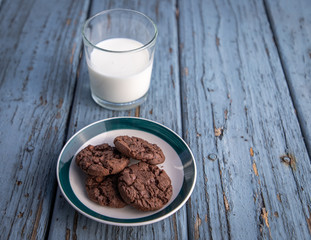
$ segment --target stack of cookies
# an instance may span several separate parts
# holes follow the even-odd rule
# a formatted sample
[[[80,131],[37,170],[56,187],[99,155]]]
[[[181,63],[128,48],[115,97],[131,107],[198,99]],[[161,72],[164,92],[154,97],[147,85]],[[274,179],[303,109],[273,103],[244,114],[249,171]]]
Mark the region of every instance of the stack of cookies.
[[[170,178],[165,171],[157,166],[165,161],[165,157],[162,150],[156,144],[152,144],[143,139],[137,137],[119,136],[114,139],[114,147],[110,146],[106,143],[95,146],[89,145],[78,153],[75,159],[77,165],[88,175],[86,181],[86,189],[88,197],[93,201],[103,206],[119,208],[130,205],[139,210],[144,211],[151,211],[160,209],[170,200],[173,191]],[[130,158],[141,161],[135,164],[130,165]]]

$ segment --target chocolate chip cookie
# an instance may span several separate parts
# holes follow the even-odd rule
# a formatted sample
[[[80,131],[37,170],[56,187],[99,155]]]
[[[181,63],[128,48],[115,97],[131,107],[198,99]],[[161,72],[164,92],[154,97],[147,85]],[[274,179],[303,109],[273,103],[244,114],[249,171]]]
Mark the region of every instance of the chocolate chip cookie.
[[[122,153],[127,156],[134,159],[140,160],[147,163],[156,165],[157,164],[163,163],[165,161],[165,157],[160,147],[155,144],[152,144],[143,139],[136,137],[123,136],[119,136],[114,139],[114,141],[115,147]]]
[[[120,153],[114,148],[105,143],[97,146],[90,145],[85,148],[78,153],[75,159],[77,165],[87,174],[93,176],[105,176],[118,173],[124,169],[130,162],[129,158],[125,156]]]
[[[171,181],[169,177],[164,170],[162,170],[155,165],[150,165],[141,161],[140,163],[132,165],[126,168],[120,173],[118,187],[121,196],[126,203],[134,207],[139,210],[144,211],[150,211],[157,210],[161,208],[169,201],[172,196],[173,189],[172,188]]]
[[[103,177],[95,177],[89,176],[86,180],[86,189],[89,199],[99,204],[99,205],[117,208],[121,208],[125,206],[126,206],[126,204],[122,199],[118,191],[117,185],[118,183],[118,176],[116,175],[109,175],[111,176]]]

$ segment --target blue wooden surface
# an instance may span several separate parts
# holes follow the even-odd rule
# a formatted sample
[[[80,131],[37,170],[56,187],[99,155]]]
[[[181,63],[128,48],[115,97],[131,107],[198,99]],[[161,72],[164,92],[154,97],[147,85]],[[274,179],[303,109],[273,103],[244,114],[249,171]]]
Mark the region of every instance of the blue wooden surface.
[[[274,239],[311,239],[311,168],[310,164],[311,72],[311,5],[307,0],[289,1],[263,0],[216,1],[206,0],[98,1],[42,1],[0,0],[0,34],[1,38],[0,63],[0,165],[0,239]],[[194,153],[198,168],[197,186],[187,204],[171,217],[157,223],[139,227],[117,227],[95,222],[76,212],[62,196],[57,186],[55,172],[57,157],[66,140],[83,127],[92,122],[114,116],[139,116],[157,121],[171,128],[184,138]],[[118,112],[103,109],[93,102],[90,95],[87,70],[82,49],[81,26],[85,19],[100,11],[118,7],[135,9],[145,13],[157,23],[159,32],[150,92],[146,103],[136,109]],[[217,155],[217,160],[211,160],[211,154]]]
[[[66,123],[68,118],[73,95],[81,44],[80,27],[86,16],[88,6],[87,2],[65,1],[59,1],[55,3],[51,1],[2,1],[0,8],[1,63],[0,84],[0,119],[0,144],[1,159],[0,180],[1,184],[0,193],[0,239],[42,239],[49,229],[49,221],[54,204],[56,189],[57,185],[55,171],[57,157],[64,143],[67,129]]]
[[[182,106],[185,137],[197,156],[200,171],[198,177],[197,185],[201,187],[191,196],[191,208],[187,208],[190,218],[190,226],[194,226],[192,238],[207,236],[211,238],[230,238],[241,239],[264,238],[283,239],[287,237],[298,239],[310,238],[307,219],[310,202],[310,162],[300,130],[277,51],[263,3],[258,1],[235,1],[231,3],[224,1],[198,3],[194,1],[185,1],[180,4],[180,29],[192,29],[192,36],[187,32],[180,31],[181,52],[182,86],[182,94],[187,96]],[[296,160],[295,168],[291,168],[281,162],[280,157],[290,153]],[[218,154],[218,161],[209,161],[207,156],[211,153]],[[206,100],[194,105],[197,98]],[[202,199],[206,199],[206,204],[202,204]]]
[[[303,134],[310,155],[311,152],[311,123],[310,119],[311,113],[311,100],[310,96],[311,92],[311,29],[310,30],[311,21],[310,14],[311,16],[310,1],[291,1],[289,0],[280,2],[267,0],[266,4],[268,16],[271,22],[271,26],[275,34],[275,39],[277,44],[280,57],[295,107],[296,108]]]

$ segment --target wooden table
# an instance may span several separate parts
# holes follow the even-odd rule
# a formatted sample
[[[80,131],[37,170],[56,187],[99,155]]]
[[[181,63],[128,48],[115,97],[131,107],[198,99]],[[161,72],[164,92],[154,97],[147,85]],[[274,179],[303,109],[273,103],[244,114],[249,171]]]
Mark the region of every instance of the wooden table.
[[[311,5],[309,0],[262,0],[216,1],[209,0],[99,1],[79,1],[69,0],[47,1],[0,0],[0,34],[1,38],[0,63],[0,153],[0,233],[1,239],[258,239],[311,239],[311,233],[311,27]],[[174,130],[188,143],[194,154],[198,169],[196,187],[188,202],[174,215],[157,223],[139,227],[117,227],[96,222],[76,212],[62,196],[57,185],[55,170],[58,156],[67,139],[83,127],[98,120],[116,116],[139,116],[159,122]],[[135,9],[145,13],[156,22],[159,32],[151,87],[147,102],[134,110],[117,112],[101,108],[91,99],[87,69],[82,50],[81,26],[88,17],[103,10],[120,7]]]

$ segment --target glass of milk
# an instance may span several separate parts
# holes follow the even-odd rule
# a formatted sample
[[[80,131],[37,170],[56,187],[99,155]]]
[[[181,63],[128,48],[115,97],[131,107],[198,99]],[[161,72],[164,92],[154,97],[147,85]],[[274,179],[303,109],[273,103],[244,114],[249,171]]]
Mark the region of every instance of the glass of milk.
[[[95,102],[108,109],[119,110],[131,109],[141,104],[146,100],[150,84],[157,33],[157,28],[153,21],[145,15],[137,11],[125,9],[113,9],[111,10],[103,11],[87,20],[83,28],[83,36],[84,46],[90,81],[91,95]]]

